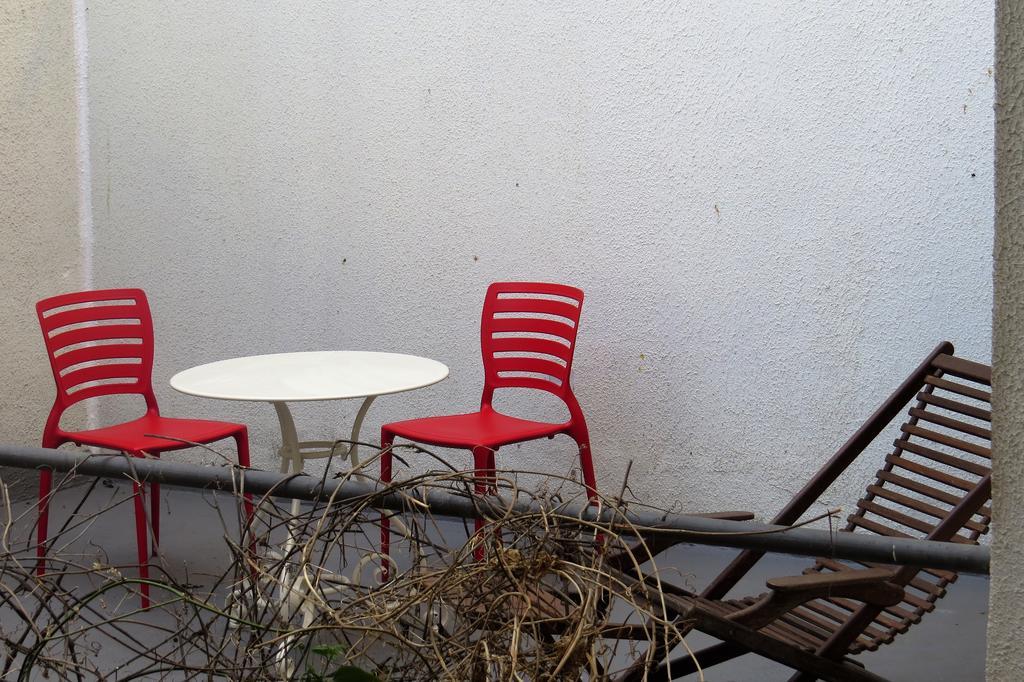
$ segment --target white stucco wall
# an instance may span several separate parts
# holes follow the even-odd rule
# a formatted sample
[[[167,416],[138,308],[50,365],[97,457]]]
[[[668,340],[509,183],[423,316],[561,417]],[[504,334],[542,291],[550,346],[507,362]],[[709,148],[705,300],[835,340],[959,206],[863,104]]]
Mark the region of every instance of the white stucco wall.
[[[1024,486],[1024,461],[1021,456],[1024,445],[1024,336],[1021,332],[1021,321],[1024,317],[1024,93],[1024,11],[1017,2],[998,2],[996,27],[997,97],[996,116],[996,232],[995,239],[993,373],[993,513],[998,523],[993,543],[992,576],[988,638],[987,675],[990,680],[1019,680],[1024,678],[1024,649],[1021,645],[1021,632],[1024,627],[1024,589],[1019,576],[1024,557],[1024,511],[1020,503]]]
[[[480,395],[477,319],[485,285],[500,278],[567,281],[587,291],[574,381],[590,423],[600,483],[616,492],[630,457],[634,493],[667,504],[773,512],[937,342],[948,337],[968,356],[987,361],[990,343],[992,208],[992,10],[984,4],[868,1],[843,5],[800,2],[434,5],[429,3],[210,3],[97,3],[90,7],[90,89],[96,284],[144,286],[155,308],[158,339],[156,382],[166,412],[245,420],[252,427],[255,463],[272,466],[277,427],[270,407],[234,405],[176,396],[165,381],[185,366],[241,354],[331,348],[391,350],[426,355],[450,364],[452,377],[438,387],[377,402],[364,435],[374,440],[381,421],[474,407]],[[296,418],[309,436],[341,435],[355,404],[301,407]],[[509,449],[499,463],[550,471],[572,447],[558,440]]]
[[[78,227],[76,77],[73,16],[70,4],[54,0],[33,0],[0,6],[0,241],[2,248],[0,319],[2,359],[0,401],[0,443],[39,445],[44,420],[54,398],[53,384],[34,310],[35,301],[51,294],[82,288],[82,263]],[[34,495],[36,476],[30,472],[0,469],[0,479],[18,495]]]

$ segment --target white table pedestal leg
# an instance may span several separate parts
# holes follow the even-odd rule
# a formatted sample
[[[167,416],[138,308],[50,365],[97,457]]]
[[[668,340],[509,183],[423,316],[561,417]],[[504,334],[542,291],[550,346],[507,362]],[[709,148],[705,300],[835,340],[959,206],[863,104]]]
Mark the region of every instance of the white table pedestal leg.
[[[273,402],[279,420],[282,442],[279,452],[281,459],[281,473],[299,473],[303,469],[299,443],[293,418],[286,403],[282,402]],[[300,511],[300,501],[293,498],[290,511],[291,518],[287,523],[287,535],[283,549],[283,557],[278,588],[281,593],[280,615],[286,624],[290,619],[292,611],[290,605],[294,598],[291,592],[295,589],[287,563],[295,544],[297,530],[293,524]],[[279,674],[287,680],[293,671],[287,653],[293,639],[289,636],[281,641],[275,654]]]
[[[273,402],[278,417],[282,440],[279,452],[281,459],[281,473],[288,473],[289,465],[293,473],[299,473],[302,469],[302,461],[295,423],[286,402]]]
[[[358,411],[354,420],[350,438],[351,443],[346,455],[350,459],[351,465],[353,470],[357,470],[360,465],[357,452],[361,429],[364,418],[368,410],[376,396],[368,396],[364,400]]]
[[[358,444],[362,423],[376,396],[369,396],[364,399],[355,417],[349,439],[350,443],[343,447],[336,441],[300,441],[288,405],[283,402],[272,402],[277,412],[282,434],[282,445],[279,451],[281,459],[281,473],[289,473],[289,465],[292,473],[297,473],[303,470],[303,461],[313,459],[333,458],[349,460],[351,469],[359,469]]]
[[[351,432],[350,444],[343,449],[336,448],[334,441],[299,441],[293,417],[286,403],[282,401],[272,402],[278,417],[282,440],[279,455],[281,459],[280,472],[298,474],[304,470],[303,460],[336,456],[350,461],[353,472],[360,467],[357,452],[361,428],[365,416],[375,397],[370,396],[365,398],[356,415]],[[283,554],[285,558],[280,574],[281,606],[282,616],[286,623],[297,609],[291,607],[297,604],[302,605],[307,601],[306,588],[291,579],[286,559],[294,549],[297,539],[297,527],[289,520]],[[275,655],[279,673],[286,678],[293,673],[287,651],[291,643],[291,638],[284,638]],[[291,519],[297,518],[301,509],[300,501],[293,498],[291,506]],[[309,606],[302,610],[303,627],[307,627],[313,615]]]

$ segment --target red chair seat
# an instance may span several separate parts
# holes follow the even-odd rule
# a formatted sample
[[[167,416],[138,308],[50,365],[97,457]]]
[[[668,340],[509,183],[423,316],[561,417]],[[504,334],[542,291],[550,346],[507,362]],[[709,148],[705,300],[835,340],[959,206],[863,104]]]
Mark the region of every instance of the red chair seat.
[[[484,447],[494,449],[503,445],[526,441],[562,433],[569,425],[526,420],[502,414],[492,409],[486,409],[480,412],[415,419],[388,424],[387,428],[392,434],[418,442],[445,447],[467,448]]]
[[[66,440],[76,443],[117,450],[154,453],[192,447],[192,443],[208,443],[234,436],[243,426],[238,424],[216,421],[173,418],[147,414],[143,417],[127,422],[90,430],[62,433]],[[157,437],[161,435],[192,442],[191,443]]]

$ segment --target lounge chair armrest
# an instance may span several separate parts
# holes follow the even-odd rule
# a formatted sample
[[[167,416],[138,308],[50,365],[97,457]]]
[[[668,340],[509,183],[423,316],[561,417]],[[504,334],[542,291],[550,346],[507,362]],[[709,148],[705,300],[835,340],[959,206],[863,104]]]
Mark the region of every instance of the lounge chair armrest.
[[[799,605],[814,599],[832,597],[851,599],[878,606],[891,606],[899,603],[905,594],[902,587],[889,581],[895,576],[891,570],[883,568],[863,569],[830,573],[815,573],[771,579],[766,582],[771,590],[753,604],[729,615],[728,619],[754,629],[763,627]]]
[[[791,592],[824,589],[881,583],[892,579],[894,575],[892,570],[880,567],[832,572],[813,572],[797,576],[789,576],[773,578],[766,581],[766,586],[776,592]]]

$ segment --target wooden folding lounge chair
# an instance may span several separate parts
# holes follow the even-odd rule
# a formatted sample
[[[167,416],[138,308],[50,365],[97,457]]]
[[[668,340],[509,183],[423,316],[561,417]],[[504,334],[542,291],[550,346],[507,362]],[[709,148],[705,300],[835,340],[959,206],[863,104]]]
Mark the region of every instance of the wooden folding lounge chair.
[[[771,523],[793,525],[856,458],[913,400],[893,448],[849,517],[844,531],[972,544],[989,529],[990,517],[990,367],[953,356],[953,344],[941,343],[869,420],[847,441]],[[883,680],[847,657],[888,644],[931,611],[957,576],[955,572],[907,566],[882,566],[820,558],[800,576],[769,580],[767,594],[737,599],[723,599],[764,553],[744,550],[699,596],[669,586],[665,599],[679,622],[723,641],[695,653],[702,669],[753,652],[796,669],[794,680]],[[625,682],[680,678],[697,670],[689,655],[665,662],[667,652],[661,648],[651,660],[663,662],[654,670],[640,663],[620,678]]]

